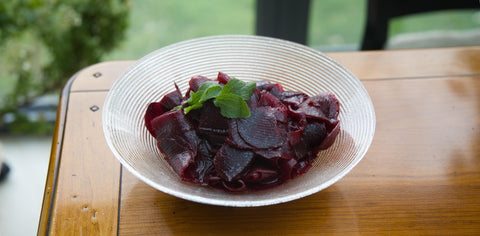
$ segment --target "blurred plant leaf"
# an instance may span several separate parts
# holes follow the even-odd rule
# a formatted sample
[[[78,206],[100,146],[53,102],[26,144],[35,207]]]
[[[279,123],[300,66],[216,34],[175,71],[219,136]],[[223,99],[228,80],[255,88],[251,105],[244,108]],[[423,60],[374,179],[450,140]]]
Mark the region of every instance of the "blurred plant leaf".
[[[16,112],[16,109],[29,103],[36,97],[50,93],[57,93],[74,73],[85,67],[100,61],[102,56],[114,49],[124,38],[128,23],[130,4],[129,0],[105,0],[101,1],[91,0],[10,0],[8,1],[0,1],[0,52],[2,56],[0,60],[0,108],[0,125],[3,116],[8,113]]]

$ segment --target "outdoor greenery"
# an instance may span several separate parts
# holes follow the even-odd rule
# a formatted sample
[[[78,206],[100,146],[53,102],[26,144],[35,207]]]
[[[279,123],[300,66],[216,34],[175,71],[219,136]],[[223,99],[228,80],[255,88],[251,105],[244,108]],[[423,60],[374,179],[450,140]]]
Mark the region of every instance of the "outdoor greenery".
[[[99,61],[114,60],[135,60],[161,47],[184,40],[203,36],[223,34],[255,34],[255,0],[140,0],[134,1],[120,0],[10,0],[0,2],[0,126],[5,113],[18,113],[17,107],[28,103],[37,96],[50,93],[58,94],[68,78],[80,69]],[[310,15],[308,45],[324,51],[347,50],[357,50],[361,40],[365,18],[365,0],[312,0]],[[476,11],[463,12],[453,11],[439,12],[394,20],[391,25],[390,37],[400,33],[422,31],[436,29],[471,29],[480,27],[480,13]],[[28,119],[20,114],[16,114],[18,119],[11,125],[12,130],[19,132],[51,132],[51,125],[45,128],[42,122],[28,123]]]
[[[255,0],[239,0],[235,1],[227,0],[143,0],[139,1],[132,1],[132,8],[130,14],[130,25],[126,34],[126,40],[110,54],[103,59],[108,60],[117,60],[121,59],[134,60],[139,58],[155,50],[173,43],[197,37],[224,34],[254,34],[255,14]]]
[[[127,27],[130,3],[125,0],[13,0],[8,1],[0,1],[0,52],[2,56],[0,60],[0,118],[7,114],[14,117],[10,130],[21,132],[43,132],[51,130],[42,126],[41,119],[29,125],[24,114],[19,114],[17,108],[29,103],[36,97],[50,93],[57,93],[69,77],[82,68],[101,60],[102,56],[113,49],[124,37],[124,32]],[[4,119],[0,119],[1,124]]]

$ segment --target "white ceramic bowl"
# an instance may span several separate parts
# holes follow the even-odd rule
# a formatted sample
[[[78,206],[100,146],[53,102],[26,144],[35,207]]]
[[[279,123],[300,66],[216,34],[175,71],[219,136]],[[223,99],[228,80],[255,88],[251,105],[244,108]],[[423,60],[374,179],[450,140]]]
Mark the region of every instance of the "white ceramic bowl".
[[[160,49],[149,54],[141,59],[122,76],[115,81],[106,98],[103,111],[103,127],[106,140],[113,153],[123,166],[140,179],[154,188],[177,197],[201,203],[226,206],[242,207],[271,205],[294,200],[317,192],[333,184],[347,174],[365,155],[372,141],[375,130],[375,113],[370,97],[361,82],[347,69],[321,52],[297,43],[267,37],[239,35],[224,35],[199,38],[180,42]],[[309,172],[274,188],[254,192],[232,193],[196,185],[182,181],[171,168],[157,149],[155,140],[150,135],[145,127],[143,118],[148,104],[159,100],[167,93],[173,91],[175,81],[184,94],[191,76],[202,75],[214,79],[219,71],[243,80],[267,80],[282,84],[285,90],[301,91],[313,96],[322,91],[330,91],[336,95],[341,105],[339,119],[341,123],[341,131],[334,144],[328,149],[320,153]]]

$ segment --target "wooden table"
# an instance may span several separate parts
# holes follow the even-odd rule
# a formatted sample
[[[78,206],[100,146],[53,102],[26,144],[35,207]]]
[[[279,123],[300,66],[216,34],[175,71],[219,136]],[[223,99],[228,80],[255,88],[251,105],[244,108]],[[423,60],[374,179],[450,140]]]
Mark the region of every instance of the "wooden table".
[[[328,54],[343,64],[361,79],[371,96],[377,114],[377,129],[371,148],[362,161],[343,179],[323,191],[301,199],[277,205],[255,208],[235,208],[204,205],[176,198],[158,191],[140,181],[123,168],[107,147],[102,131],[101,112],[104,99],[113,81],[135,61],[116,61],[97,64],[80,71],[68,82],[61,97],[38,233],[42,235],[270,235],[364,234],[480,235],[480,46],[451,48],[411,50],[333,53]]]

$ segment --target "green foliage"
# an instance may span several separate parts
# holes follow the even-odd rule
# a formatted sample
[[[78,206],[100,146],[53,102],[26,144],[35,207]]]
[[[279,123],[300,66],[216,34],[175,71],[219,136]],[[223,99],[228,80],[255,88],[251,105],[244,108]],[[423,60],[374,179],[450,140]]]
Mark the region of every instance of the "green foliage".
[[[202,84],[196,92],[190,92],[190,98],[184,102],[190,106],[185,106],[184,112],[187,114],[190,110],[202,108],[204,103],[208,100],[212,99],[215,106],[219,107],[223,116],[229,118],[241,118],[250,116],[249,108],[246,102],[252,95],[256,87],[256,82],[245,82],[235,78],[231,78],[224,86],[212,81],[208,81]]]
[[[157,49],[174,43],[193,38],[212,35],[227,34],[255,34],[255,4],[256,0],[242,0],[238,1],[232,0],[138,0],[132,2],[132,8],[130,12],[131,19],[129,27],[127,31],[127,38],[120,46],[106,56],[105,59],[110,60],[133,60],[138,59]]]
[[[128,0],[10,0],[0,2],[0,64],[0,121],[5,113],[15,113],[17,107],[27,104],[34,98],[48,93],[57,92],[75,72],[89,65],[99,62],[102,56],[113,49],[124,37],[124,33],[127,27],[130,4]]]
[[[54,126],[41,120],[37,121],[32,121],[28,119],[25,115],[21,114],[17,114],[16,119],[10,125],[9,130],[10,134],[22,134],[37,135],[41,135],[50,134],[54,132]]]

